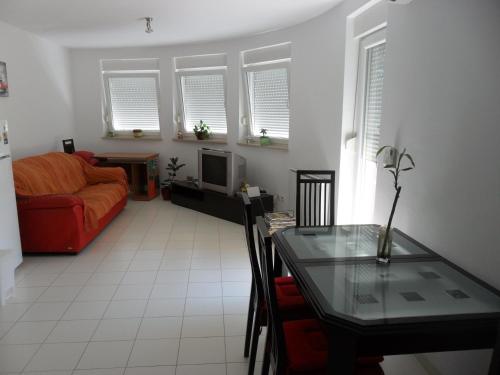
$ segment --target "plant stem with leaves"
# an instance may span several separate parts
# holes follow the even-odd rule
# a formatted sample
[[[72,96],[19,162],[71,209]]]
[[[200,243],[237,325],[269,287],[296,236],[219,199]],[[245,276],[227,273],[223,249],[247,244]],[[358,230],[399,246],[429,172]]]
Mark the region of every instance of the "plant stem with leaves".
[[[387,227],[383,245],[382,249],[384,252],[386,248],[390,230],[391,230],[392,222],[398,200],[402,189],[399,184],[399,180],[401,173],[407,171],[411,170],[415,168],[415,164],[413,159],[411,155],[406,152],[406,147],[401,153],[394,147],[386,145],[380,148],[377,153],[377,158],[384,150],[389,149],[396,154],[395,155],[394,159],[397,159],[396,163],[384,165],[384,168],[388,170],[392,174],[394,178],[394,186],[396,193],[393,203]],[[402,167],[402,161],[405,160],[409,162],[409,165],[405,167]]]

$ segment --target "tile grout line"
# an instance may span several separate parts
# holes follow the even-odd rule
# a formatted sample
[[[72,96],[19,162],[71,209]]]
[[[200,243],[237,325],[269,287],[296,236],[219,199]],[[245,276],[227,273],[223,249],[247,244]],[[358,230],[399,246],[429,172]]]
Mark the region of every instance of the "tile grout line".
[[[23,373],[36,356],[48,339],[70,307],[76,299],[83,289],[82,285],[78,293],[68,305],[64,312],[60,316],[53,328],[40,345],[37,350],[23,368]],[[69,371],[73,372],[78,365],[86,350],[90,342],[90,339],[86,344],[79,358],[76,362],[75,367]],[[77,259],[76,257],[64,270],[66,270],[72,264],[76,263]],[[98,323],[91,336],[92,338],[100,323]],[[100,266],[97,266],[92,273],[95,273],[95,270]],[[103,258],[99,264],[103,262],[104,256]],[[57,280],[57,277],[51,285]],[[59,274],[60,276],[64,271]]]
[[[113,295],[109,300],[103,312],[103,313],[91,335],[90,338],[80,356],[73,369],[71,370],[72,374],[76,371],[91,342],[91,341],[98,329],[100,325],[104,318],[104,316],[110,305],[112,300],[118,289],[118,286],[113,294]],[[105,257],[104,257],[98,267],[95,269],[93,274],[95,274],[95,272],[104,261]],[[130,223],[123,229],[125,230],[130,225]],[[112,247],[116,246],[116,241]]]
[[[42,342],[43,343],[37,344],[39,345],[37,349],[31,357],[26,363],[21,372],[24,372],[29,365],[37,355],[48,338],[52,333],[56,327],[61,318],[62,318],[69,308],[71,306],[72,302],[70,302],[66,308],[54,325],[54,326],[50,331],[49,333]],[[26,315],[37,302],[34,302],[31,305],[18,320],[16,323],[21,321],[22,317]],[[59,276],[54,279],[54,280],[49,286],[46,290],[48,290],[57,279]],[[75,258],[64,270],[68,268],[70,264],[73,264],[76,260]],[[65,272],[63,271],[58,274],[59,275],[63,273]],[[37,299],[36,301],[42,296],[40,295]],[[44,292],[42,294],[46,292],[44,290]],[[76,297],[75,295],[74,300]]]
[[[218,232],[219,254],[219,258],[220,266],[221,274],[220,272],[221,282],[221,293],[222,293],[221,297],[223,306],[222,317],[223,324],[224,340],[224,362],[225,366],[226,374],[227,375],[228,371],[227,352],[226,331],[225,317],[224,304],[224,291],[222,279],[223,268],[222,267],[222,261],[221,240],[221,229],[218,223]]]
[[[194,245],[194,239],[191,248],[189,260],[189,265],[187,285],[185,294],[184,299],[184,304],[182,318],[181,323],[181,327],[177,355],[175,367],[175,374],[177,374],[177,371],[179,366],[180,354],[181,350],[182,338],[184,327],[184,320],[186,308],[187,300],[187,296],[189,288],[189,282],[191,274],[191,268]],[[174,226],[172,226],[170,233],[170,239],[172,235],[174,230]],[[179,210],[176,210],[176,217],[178,216]]]
[[[150,299],[154,286],[150,290],[147,301],[144,307],[144,308],[139,325],[136,332],[134,340],[132,342],[132,346],[126,361],[125,366],[123,373],[125,373],[130,361],[130,359],[134,350],[136,346],[137,340],[144,318]],[[141,248],[143,243],[146,236],[146,234],[145,234],[142,239],[139,248]],[[156,271],[155,279],[153,282],[153,286],[158,276],[158,271]],[[157,211],[154,217],[156,218],[158,214]],[[135,256],[137,253],[134,256],[135,259]]]

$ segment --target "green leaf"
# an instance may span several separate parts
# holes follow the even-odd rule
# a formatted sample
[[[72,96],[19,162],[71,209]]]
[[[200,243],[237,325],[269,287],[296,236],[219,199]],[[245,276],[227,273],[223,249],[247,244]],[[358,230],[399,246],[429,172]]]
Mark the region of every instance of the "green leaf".
[[[399,165],[402,159],[406,153],[406,147],[399,156],[398,161],[398,165]]]
[[[401,171],[406,171],[414,169],[414,167],[409,167],[401,169]]]
[[[408,153],[404,154],[406,158],[408,158],[412,166],[415,167],[415,164],[413,159],[410,154],[406,154]]]
[[[384,150],[387,148],[389,148],[393,146],[386,145],[384,146],[383,146],[380,148],[379,149],[376,154],[376,157],[378,157],[383,151]]]

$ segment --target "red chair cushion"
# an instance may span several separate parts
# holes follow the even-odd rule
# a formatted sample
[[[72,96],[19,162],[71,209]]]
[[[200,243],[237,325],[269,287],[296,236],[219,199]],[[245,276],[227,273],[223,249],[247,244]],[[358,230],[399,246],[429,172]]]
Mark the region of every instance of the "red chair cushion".
[[[278,306],[284,320],[290,320],[305,319],[313,316],[311,311],[295,284],[293,277],[289,276],[285,277],[275,277],[275,284]],[[260,307],[261,321],[263,325],[267,325],[267,309],[266,302],[263,300]]]
[[[300,309],[304,309],[307,305],[303,297],[295,283],[292,277],[276,277],[275,280],[276,294],[278,305],[280,311],[286,311]]]
[[[291,276],[285,276],[283,277],[276,277],[275,280],[275,284],[278,285],[295,284],[295,281],[293,277]]]
[[[326,371],[328,358],[328,344],[326,335],[325,335],[319,322],[314,319],[306,319],[283,322],[283,325],[289,366],[289,374],[300,374],[304,373],[321,374]],[[359,358],[356,375],[383,375],[383,371],[378,364],[383,361],[383,357],[368,357],[364,358]]]
[[[318,321],[313,319],[289,321],[283,323],[287,354],[290,370],[295,372],[318,371],[326,368],[328,355],[328,344],[326,336],[324,334]]]

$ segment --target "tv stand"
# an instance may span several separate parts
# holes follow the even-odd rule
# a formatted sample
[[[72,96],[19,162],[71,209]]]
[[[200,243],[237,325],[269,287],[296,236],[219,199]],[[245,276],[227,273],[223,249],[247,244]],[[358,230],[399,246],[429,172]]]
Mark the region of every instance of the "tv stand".
[[[172,203],[181,206],[213,216],[239,224],[243,224],[243,201],[240,195],[229,196],[225,194],[199,188],[194,182],[186,181],[175,181],[172,185],[172,190],[171,199]],[[260,198],[251,198],[253,208],[254,216],[263,215],[263,210],[268,211],[273,211],[273,199],[272,195],[263,193]]]

